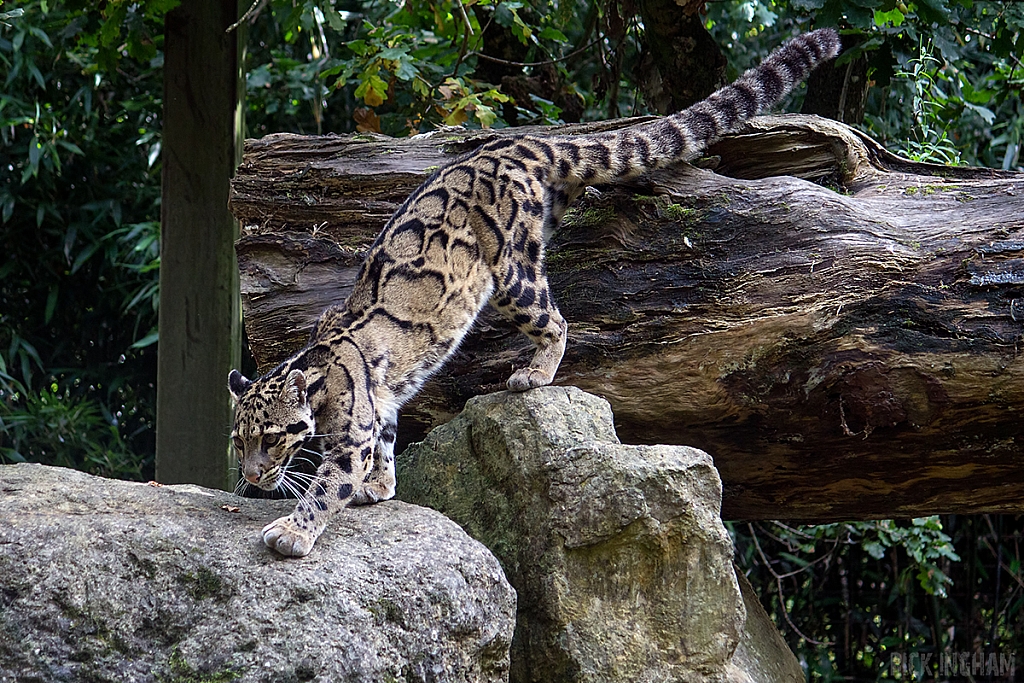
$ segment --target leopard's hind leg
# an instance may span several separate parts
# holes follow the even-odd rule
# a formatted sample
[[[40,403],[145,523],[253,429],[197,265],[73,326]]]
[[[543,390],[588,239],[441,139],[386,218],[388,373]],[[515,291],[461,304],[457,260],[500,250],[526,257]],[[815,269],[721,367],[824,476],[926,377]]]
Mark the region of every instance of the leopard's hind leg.
[[[567,330],[567,324],[552,299],[543,262],[543,246],[539,239],[528,239],[521,249],[508,249],[494,270],[496,287],[489,302],[532,340],[536,350],[529,366],[515,370],[506,383],[510,390],[519,391],[551,384],[565,351]]]

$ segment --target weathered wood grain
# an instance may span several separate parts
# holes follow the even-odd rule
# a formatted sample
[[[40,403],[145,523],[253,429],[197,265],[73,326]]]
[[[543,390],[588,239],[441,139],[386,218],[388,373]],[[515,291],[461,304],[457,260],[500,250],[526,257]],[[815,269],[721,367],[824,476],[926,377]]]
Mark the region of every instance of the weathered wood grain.
[[[1024,175],[923,165],[900,160],[852,129],[814,117],[786,116],[757,118],[743,134],[724,139],[696,167],[684,165],[635,185],[589,192],[569,213],[550,245],[548,269],[554,295],[570,325],[569,347],[556,381],[604,395],[612,404],[624,442],[688,444],[713,455],[725,485],[723,515],[735,519],[787,519],[811,522],[962,512],[1023,512],[1024,363],[1017,354],[1024,320]],[[344,300],[363,251],[392,212],[434,166],[496,133],[441,132],[427,138],[407,139],[275,136],[247,143],[245,161],[235,181],[231,207],[245,227],[238,246],[247,333],[256,359],[265,370],[302,344],[322,307]],[[468,396],[500,389],[506,376],[529,359],[529,342],[496,316],[486,313],[452,362],[403,413],[402,437],[413,440],[458,411]]]

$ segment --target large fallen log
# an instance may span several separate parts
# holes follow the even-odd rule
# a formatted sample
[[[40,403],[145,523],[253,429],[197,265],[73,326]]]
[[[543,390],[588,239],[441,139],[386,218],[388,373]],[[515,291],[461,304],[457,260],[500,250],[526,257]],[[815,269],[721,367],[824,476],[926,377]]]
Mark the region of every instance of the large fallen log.
[[[786,519],[813,522],[932,514],[1024,511],[1024,361],[1017,356],[1024,318],[1024,174],[908,163],[846,126],[814,117],[786,116],[756,118],[745,132],[716,144],[698,168],[686,164],[633,185],[590,192],[569,212],[549,246],[548,268],[554,294],[570,326],[568,350],[556,380],[606,397],[614,408],[619,435],[625,442],[691,444],[712,454],[725,484],[723,516],[735,519]],[[506,131],[444,131],[418,138],[272,136],[246,142],[244,161],[233,184],[232,209],[244,226],[238,249],[247,337],[260,369],[267,370],[303,343],[317,315],[327,304],[344,301],[365,248],[408,193],[446,159]],[[410,441],[457,413],[469,396],[500,389],[513,368],[528,362],[530,342],[497,316],[487,313],[447,368],[403,411],[402,439]],[[603,129],[623,121],[560,128],[561,133]]]

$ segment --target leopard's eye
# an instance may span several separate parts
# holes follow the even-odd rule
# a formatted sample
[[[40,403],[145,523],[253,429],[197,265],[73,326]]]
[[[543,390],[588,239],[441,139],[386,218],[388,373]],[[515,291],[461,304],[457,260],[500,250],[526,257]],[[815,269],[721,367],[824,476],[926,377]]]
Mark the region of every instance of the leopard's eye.
[[[272,447],[277,444],[280,440],[280,434],[272,433],[274,434],[265,434],[263,437],[263,443],[265,447]]]
[[[235,448],[240,452],[244,452],[244,442],[240,437],[236,436],[232,438],[232,442]]]

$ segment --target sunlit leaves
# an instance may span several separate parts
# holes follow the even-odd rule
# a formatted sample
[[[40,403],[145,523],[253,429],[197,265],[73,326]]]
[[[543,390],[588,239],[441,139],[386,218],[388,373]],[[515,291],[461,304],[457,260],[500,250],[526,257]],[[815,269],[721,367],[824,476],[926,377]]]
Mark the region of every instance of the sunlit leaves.
[[[539,38],[543,40],[547,40],[562,44],[568,44],[569,40],[565,34],[560,30],[552,26],[544,26],[539,33]]]
[[[446,125],[462,125],[468,121],[471,113],[482,128],[488,128],[494,124],[498,117],[495,108],[497,104],[508,102],[510,98],[493,88],[481,91],[468,87],[463,79],[449,78],[438,89],[443,99],[438,105],[438,109],[444,114],[444,121]]]
[[[384,103],[387,97],[388,84],[378,76],[380,65],[374,65],[359,75],[360,84],[355,91],[356,98],[362,98],[365,103],[371,107],[377,107]]]
[[[874,15],[874,22],[876,26],[883,27],[890,25],[894,27],[898,27],[902,25],[906,18],[902,11],[898,7],[894,7],[887,11],[875,10]]]
[[[534,28],[526,23],[519,13],[527,4],[518,0],[507,0],[496,5],[494,16],[496,22],[510,29],[514,36],[524,45],[528,44],[534,37]]]
[[[341,110],[372,109],[381,130],[390,134],[406,134],[455,123],[479,127],[503,125],[504,105],[512,101],[499,85],[472,77],[483,42],[484,27],[490,24],[507,25],[511,36],[527,48],[526,53],[543,59],[573,43],[569,36],[575,8],[545,0],[530,5],[520,0],[410,0],[400,5],[370,2],[362,6],[362,14],[338,13],[327,0],[272,0],[269,11],[284,43],[272,49],[273,61],[252,64],[248,75],[249,92],[266,104],[255,105],[250,111],[277,115],[284,109],[279,98],[271,98],[266,91],[287,86],[292,93],[299,78],[315,93],[318,83],[324,88],[323,109],[331,120]],[[313,71],[302,58],[304,41],[322,28],[329,56]],[[362,113],[358,122],[350,112],[346,127],[356,124],[360,130],[374,129]],[[288,114],[302,115],[297,106],[287,106]],[[306,95],[299,95],[299,103],[314,104]],[[325,18],[320,26],[314,19],[318,11]],[[538,106],[530,99],[525,104],[535,112]],[[286,65],[284,53],[293,61]]]

